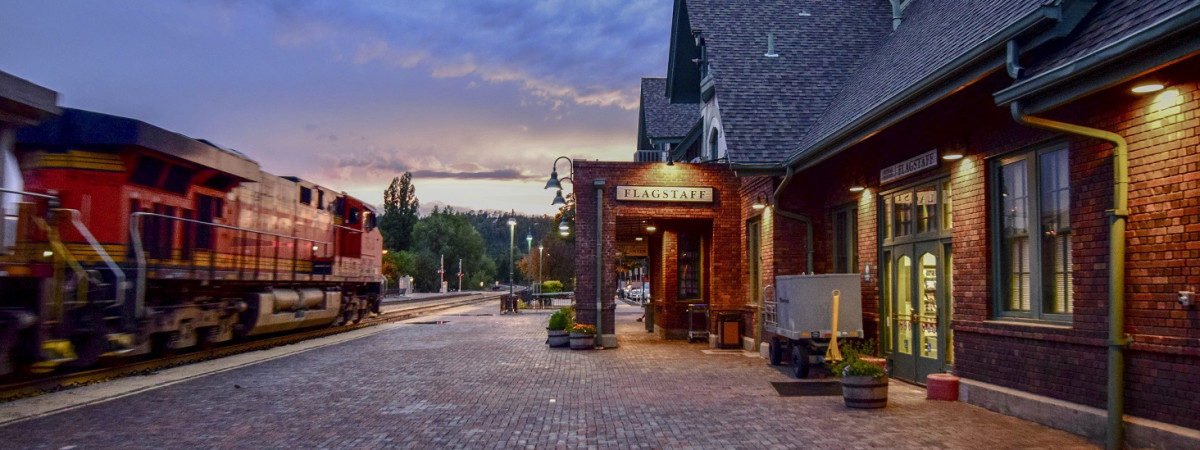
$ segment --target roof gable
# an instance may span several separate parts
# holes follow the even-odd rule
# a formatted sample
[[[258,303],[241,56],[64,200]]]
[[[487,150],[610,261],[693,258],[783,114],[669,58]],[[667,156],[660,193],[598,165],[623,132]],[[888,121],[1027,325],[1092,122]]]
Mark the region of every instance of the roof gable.
[[[891,7],[887,0],[856,1],[812,0],[801,2],[781,0],[680,0],[677,4],[677,21],[683,8],[691,30],[698,31],[705,44],[704,55],[720,107],[720,116],[731,163],[778,163],[786,159],[795,148],[795,144],[817,120],[866,55],[870,53],[880,39],[891,31]],[[776,57],[767,56],[768,34],[773,35]],[[672,71],[679,72],[679,57],[672,55]],[[674,54],[678,39],[677,34],[672,46]]]

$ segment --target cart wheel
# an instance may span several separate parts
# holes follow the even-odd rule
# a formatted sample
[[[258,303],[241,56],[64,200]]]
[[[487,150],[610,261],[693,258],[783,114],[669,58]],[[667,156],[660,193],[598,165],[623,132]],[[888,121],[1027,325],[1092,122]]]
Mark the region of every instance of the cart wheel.
[[[795,372],[794,373],[796,378],[804,379],[808,377],[810,367],[809,356],[809,352],[805,345],[800,343],[796,343],[792,345],[792,360],[791,362]]]
[[[778,366],[781,364],[783,355],[782,346],[778,338],[773,338],[769,341],[768,350],[770,366]]]

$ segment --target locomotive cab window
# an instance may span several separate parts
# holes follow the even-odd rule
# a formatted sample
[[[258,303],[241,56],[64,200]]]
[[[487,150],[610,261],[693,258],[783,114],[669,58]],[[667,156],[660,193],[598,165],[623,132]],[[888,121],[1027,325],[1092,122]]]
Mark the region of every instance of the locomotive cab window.
[[[132,174],[129,180],[133,183],[145,186],[157,187],[162,172],[166,165],[164,161],[158,159],[145,156],[140,156],[138,161]]]
[[[310,205],[312,204],[312,189],[305,187],[300,187],[300,197],[299,201],[301,204]]]
[[[352,207],[349,211],[347,222],[350,224],[358,224],[360,217],[360,209]]]
[[[376,215],[370,212],[365,212],[364,226],[368,232],[376,228]]]

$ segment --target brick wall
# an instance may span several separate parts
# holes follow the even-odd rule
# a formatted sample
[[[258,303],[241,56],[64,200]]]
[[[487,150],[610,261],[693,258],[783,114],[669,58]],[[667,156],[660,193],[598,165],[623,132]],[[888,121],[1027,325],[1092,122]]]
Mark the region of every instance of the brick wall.
[[[611,306],[616,284],[614,261],[616,256],[614,231],[617,217],[644,218],[653,220],[658,229],[649,241],[652,293],[656,301],[661,300],[654,321],[670,337],[681,337],[687,328],[686,304],[678,300],[676,245],[678,233],[684,229],[704,234],[704,263],[703,300],[714,310],[742,310],[745,305],[744,223],[741,208],[740,183],[727,166],[715,164],[680,164],[578,161],[574,163],[577,205],[577,231],[576,284],[577,314],[582,323],[595,323],[595,276],[596,196],[593,180],[605,179],[603,205],[603,264],[601,284],[601,298],[606,310],[603,322],[604,330],[612,330]],[[660,186],[706,186],[714,188],[714,202],[697,204],[656,202],[616,201],[614,188],[619,185]]]
[[[1157,95],[1136,96],[1123,89],[1105,92],[1044,116],[1115,132],[1126,138],[1129,148],[1129,213],[1126,234],[1126,331],[1134,341],[1126,353],[1127,414],[1200,429],[1200,387],[1193,381],[1200,378],[1200,313],[1196,308],[1186,309],[1176,303],[1176,292],[1200,288],[1200,136],[1200,103],[1195,76],[1182,75],[1171,79],[1191,79]],[[1113,206],[1112,145],[1092,139],[1062,136],[1018,126],[1002,114],[977,119],[969,155],[954,171],[955,248],[989,249],[986,157],[1058,139],[1069,143],[1072,187],[1071,211],[1075,306],[1070,326],[1050,326],[994,320],[990,252],[957,252],[955,287],[956,372],[967,377],[1095,407],[1105,408],[1106,352],[1108,309],[1108,219],[1105,211]]]

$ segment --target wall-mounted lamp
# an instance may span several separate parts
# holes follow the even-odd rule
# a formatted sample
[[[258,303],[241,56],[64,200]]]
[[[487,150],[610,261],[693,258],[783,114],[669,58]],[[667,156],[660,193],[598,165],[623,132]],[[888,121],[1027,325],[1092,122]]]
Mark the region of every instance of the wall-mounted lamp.
[[[864,265],[864,270],[863,277],[865,282],[870,282],[871,280],[871,266],[869,263],[865,264]]]
[[[767,205],[764,197],[760,196],[756,198],[755,202],[751,205],[753,209],[757,210],[761,210],[765,209]]]
[[[657,230],[656,226],[652,223],[651,223],[647,225],[645,229],[649,232],[654,232]]]
[[[954,161],[963,159],[964,155],[961,150],[951,150],[942,155],[942,159],[948,161]]]
[[[1143,94],[1156,92],[1162,90],[1165,86],[1161,83],[1154,81],[1146,81],[1138,84],[1131,89],[1132,93]]]
[[[859,193],[864,192],[866,188],[860,185],[856,185],[849,188],[849,191],[853,193]]]
[[[636,237],[635,240],[636,241],[640,242],[644,240],[644,238],[639,236],[640,237]]]

